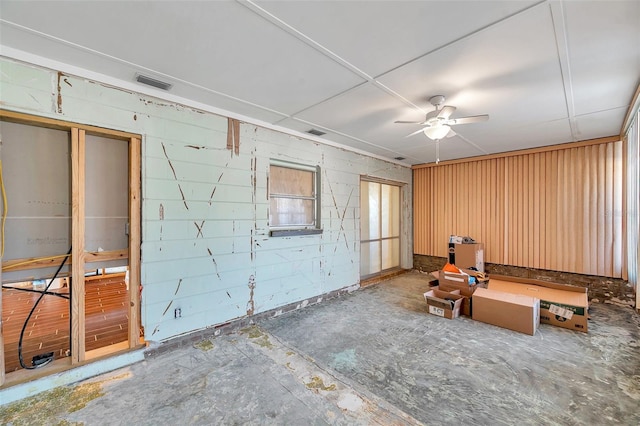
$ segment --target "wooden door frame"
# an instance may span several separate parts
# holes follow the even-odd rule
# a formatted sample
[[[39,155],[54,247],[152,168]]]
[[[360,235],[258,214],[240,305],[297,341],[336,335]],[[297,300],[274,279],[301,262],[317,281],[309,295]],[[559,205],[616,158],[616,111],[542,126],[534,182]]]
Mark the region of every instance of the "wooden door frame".
[[[85,325],[84,270],[86,263],[115,260],[128,259],[129,273],[129,310],[128,349],[141,347],[140,334],[140,305],[141,213],[141,135],[59,120],[0,109],[0,120],[41,127],[52,128],[69,132],[71,139],[72,224],[71,229],[72,249],[71,264],[73,289],[70,302],[71,306],[71,328],[70,332],[71,348],[70,367],[85,363]],[[129,232],[128,249],[96,252],[88,252],[84,250],[85,230],[85,138],[87,134],[128,141],[128,172],[129,176],[128,195]],[[16,259],[6,262],[1,259],[3,264],[0,273],[0,282],[3,269],[17,270],[50,267],[54,261],[33,259]],[[0,385],[5,383],[4,347],[2,325],[0,321]],[[2,305],[2,295],[0,291],[0,309]],[[19,265],[28,261],[29,265]]]
[[[402,215],[403,189],[406,185],[406,183],[362,175],[360,178],[360,192],[362,187],[362,182],[371,182],[389,186],[394,186],[399,188],[399,197],[398,201],[399,205],[399,228],[400,230],[398,238],[400,248],[402,248],[402,228],[403,224]],[[369,280],[382,275],[389,271],[394,271],[395,267],[386,269],[382,269],[382,263],[380,271],[364,276],[360,276],[360,280]],[[402,268],[402,250],[399,253],[399,263],[397,268]],[[380,205],[380,214],[378,226],[381,228],[381,202]],[[383,240],[382,235],[382,230],[379,228],[380,236],[379,240],[381,244]],[[362,235],[362,229],[360,235],[360,244],[363,244]],[[380,249],[380,256],[382,261],[382,244]],[[362,253],[361,255],[360,262],[362,262]]]

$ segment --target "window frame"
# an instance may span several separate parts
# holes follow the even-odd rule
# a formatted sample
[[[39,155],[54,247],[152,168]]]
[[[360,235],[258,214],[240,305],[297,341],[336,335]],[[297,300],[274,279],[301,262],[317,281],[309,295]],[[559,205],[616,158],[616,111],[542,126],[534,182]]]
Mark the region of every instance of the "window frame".
[[[269,201],[269,217],[271,217],[271,198],[313,200],[313,215],[314,213],[313,223],[308,225],[292,225],[274,226],[269,222],[270,236],[277,237],[320,234],[324,231],[321,226],[321,175],[319,166],[313,166],[276,159],[270,159],[269,166],[269,175],[267,191],[267,198]],[[271,167],[273,166],[295,170],[311,172],[313,180],[313,197],[303,197],[293,194],[282,194],[272,195],[271,186],[273,182],[271,174]]]

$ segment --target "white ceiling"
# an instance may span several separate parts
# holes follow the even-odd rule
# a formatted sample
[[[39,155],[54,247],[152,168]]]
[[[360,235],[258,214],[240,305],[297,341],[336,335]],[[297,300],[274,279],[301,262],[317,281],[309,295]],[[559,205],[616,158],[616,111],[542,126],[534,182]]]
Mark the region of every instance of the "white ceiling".
[[[397,120],[420,120],[433,108],[427,100],[433,95],[446,95],[446,104],[458,107],[451,118],[489,113],[488,122],[454,126],[458,135],[441,142],[439,159],[446,160],[620,134],[626,112],[640,81],[640,0],[622,1],[255,1],[122,1],[0,1],[0,54],[16,58],[19,51],[132,83],[137,72],[172,83],[171,95],[302,133],[312,128],[327,132],[323,138],[388,158],[405,157],[405,165],[435,161],[435,143],[421,133],[407,138],[419,125],[393,123]]]

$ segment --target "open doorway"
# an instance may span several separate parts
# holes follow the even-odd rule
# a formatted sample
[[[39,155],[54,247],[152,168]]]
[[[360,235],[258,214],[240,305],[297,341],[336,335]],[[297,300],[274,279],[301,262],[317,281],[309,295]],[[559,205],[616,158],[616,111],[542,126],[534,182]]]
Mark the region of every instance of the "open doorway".
[[[136,135],[62,122],[0,110],[0,122],[3,202],[2,231],[2,292],[0,298],[3,325],[0,331],[0,367],[7,377],[18,377],[18,381],[27,380],[30,374],[45,367],[52,373],[97,357],[141,346],[139,293],[140,285],[140,138]]]
[[[401,186],[387,182],[367,180],[362,178],[360,188],[360,218],[361,240],[360,273],[361,279],[366,279],[400,268],[400,228]]]

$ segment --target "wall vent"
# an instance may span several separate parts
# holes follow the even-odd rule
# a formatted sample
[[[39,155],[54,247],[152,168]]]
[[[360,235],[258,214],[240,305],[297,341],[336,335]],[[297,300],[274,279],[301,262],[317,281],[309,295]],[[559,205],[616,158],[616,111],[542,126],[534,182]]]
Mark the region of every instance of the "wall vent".
[[[399,157],[395,157],[393,158],[400,161],[405,160],[406,157],[398,156]]]
[[[323,132],[315,129],[311,129],[306,132],[308,133],[317,136],[321,136],[326,134],[326,132]]]
[[[137,82],[151,86],[157,88],[164,90],[169,90],[172,86],[172,84],[168,83],[155,79],[151,77],[140,74],[136,74],[135,79]]]

